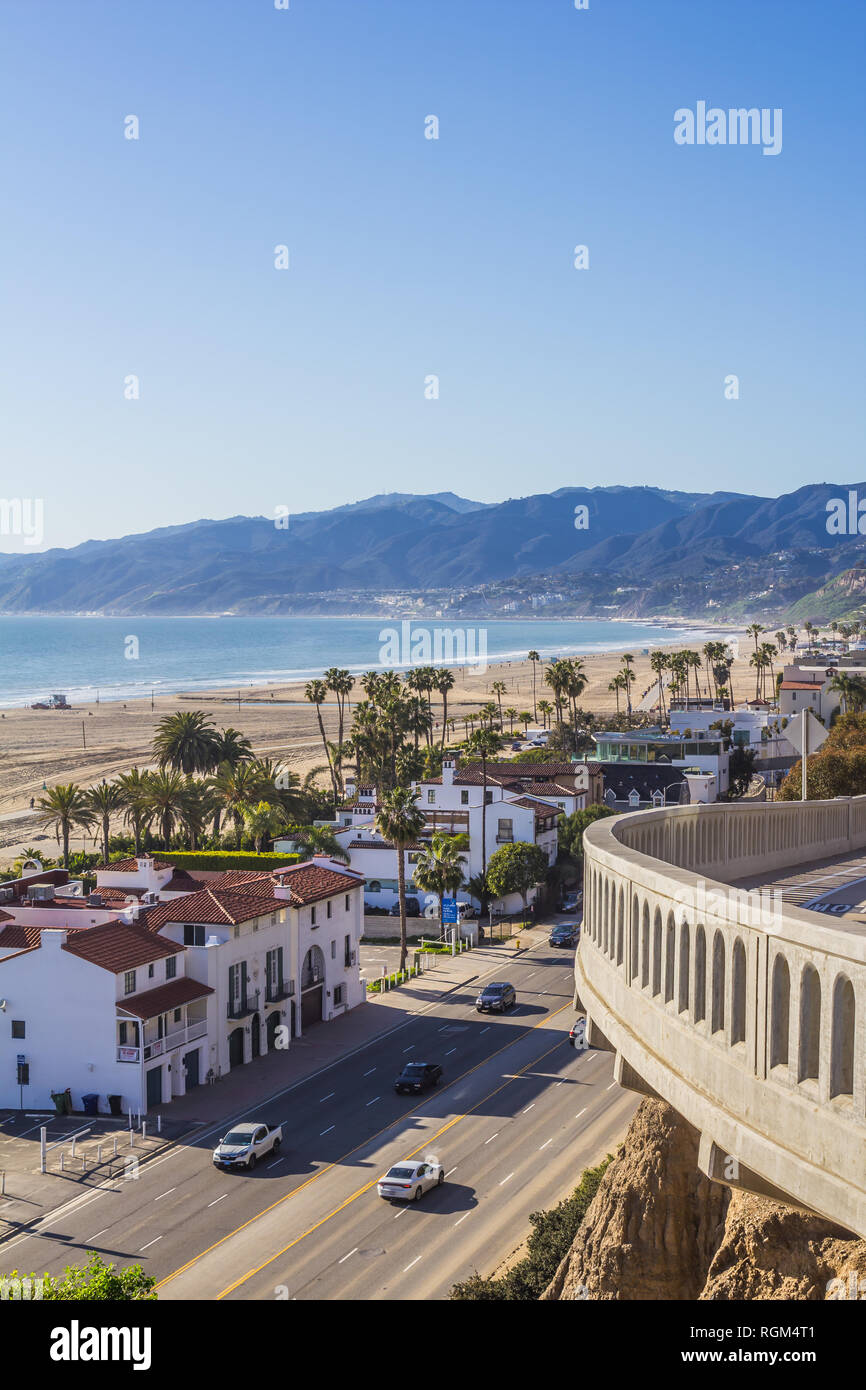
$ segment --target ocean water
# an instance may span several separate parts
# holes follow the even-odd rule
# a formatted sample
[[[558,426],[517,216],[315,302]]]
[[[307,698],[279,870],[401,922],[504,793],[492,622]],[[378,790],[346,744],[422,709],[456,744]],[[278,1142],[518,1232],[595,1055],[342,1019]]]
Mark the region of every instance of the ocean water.
[[[437,662],[436,630],[463,632],[469,665],[485,651],[487,662],[524,658],[533,647],[545,658],[605,650],[640,651],[653,645],[682,641],[694,646],[702,635],[691,629],[622,622],[527,620],[456,623],[448,620],[413,622],[402,630],[400,620],[305,617],[146,618],[0,616],[0,707],[15,707],[62,691],[71,703],[99,700],[116,700],[218,687],[247,688],[269,682],[313,678],[331,666],[345,667],[356,673],[393,664],[400,669],[412,664],[462,664],[450,656],[446,638],[440,637]]]

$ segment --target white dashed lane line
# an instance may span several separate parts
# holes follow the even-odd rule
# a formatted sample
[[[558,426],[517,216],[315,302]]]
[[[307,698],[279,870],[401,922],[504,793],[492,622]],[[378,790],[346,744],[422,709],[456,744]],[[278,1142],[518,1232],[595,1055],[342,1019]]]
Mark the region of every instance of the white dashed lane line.
[[[553,1141],[553,1137],[549,1138],[542,1146],[541,1144],[539,1151],[540,1151],[547,1147]]]
[[[446,1056],[451,1055],[457,1050],[456,1047],[451,1049],[445,1054]]]
[[[377,1102],[377,1101],[382,1097],[378,1096],[372,1100],[366,1103],[368,1107]]]
[[[217,1204],[221,1201],[225,1199],[228,1194],[224,1194],[207,1205],[211,1207]]]
[[[322,1103],[333,1097],[335,1094],[335,1092],[332,1092],[327,1095],[321,1098],[320,1099],[319,1103]]]
[[[513,1171],[511,1174],[510,1174],[497,1185],[501,1186],[508,1182],[514,1175]]]
[[[339,1260],[337,1264],[341,1264],[344,1262],[358,1251],[358,1247],[355,1248]]]
[[[499,1132],[498,1131],[484,1142],[488,1144],[494,1140],[498,1136]]]
[[[144,1246],[140,1247],[139,1254],[163,1238],[161,1236],[155,1238]]]
[[[374,1073],[377,1067],[373,1067],[363,1074],[365,1078],[366,1077]]]
[[[418,1256],[407,1266],[405,1268],[403,1272],[408,1272],[413,1266],[419,1262],[422,1257]]]
[[[319,1137],[321,1137],[335,1129],[335,1125],[332,1125],[325,1130],[321,1132]]]
[[[164,1197],[170,1194],[176,1190],[175,1186],[165,1192],[154,1199],[154,1201],[159,1201]]]

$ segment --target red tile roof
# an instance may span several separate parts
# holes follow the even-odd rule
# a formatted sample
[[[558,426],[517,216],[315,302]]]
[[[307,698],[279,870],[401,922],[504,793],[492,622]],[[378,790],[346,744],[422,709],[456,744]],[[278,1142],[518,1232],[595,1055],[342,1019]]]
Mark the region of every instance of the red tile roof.
[[[817,681],[805,681],[783,680],[780,687],[783,690],[802,690],[819,692],[822,688],[823,682]],[[758,703],[754,700],[753,704]]]
[[[0,929],[0,948],[7,949],[34,949],[40,947],[42,931],[57,930],[57,927],[41,926],[12,921]],[[79,932],[89,930],[86,928],[68,928],[72,932]]]
[[[138,871],[138,860],[134,857],[128,857],[114,862],[107,862],[96,866],[95,872],[105,871],[118,872],[128,872],[132,873]],[[154,859],[153,868],[157,871],[163,871],[171,868],[171,864]],[[149,856],[141,856],[145,858]]]
[[[293,906],[307,904],[356,888],[363,877],[349,869],[336,870],[322,864],[318,864],[313,860],[275,872],[274,877],[279,879],[283,885],[290,888]]]
[[[181,977],[165,983],[150,990],[128,996],[118,1001],[117,1007],[120,1012],[129,1013],[141,1019],[148,1019],[189,1002],[202,998],[215,992],[211,987],[188,977]]]
[[[287,904],[286,900],[276,898],[273,893],[273,883],[268,880],[266,889],[259,890],[257,885],[246,885],[236,888],[220,888],[215,890],[209,886],[191,894],[152,907],[147,910],[147,929],[155,932],[169,922],[223,925],[237,925],[285,908]]]
[[[138,923],[130,924],[117,921],[99,926],[77,931],[65,941],[62,950],[116,974],[183,951],[184,947],[156,936],[144,926]]]

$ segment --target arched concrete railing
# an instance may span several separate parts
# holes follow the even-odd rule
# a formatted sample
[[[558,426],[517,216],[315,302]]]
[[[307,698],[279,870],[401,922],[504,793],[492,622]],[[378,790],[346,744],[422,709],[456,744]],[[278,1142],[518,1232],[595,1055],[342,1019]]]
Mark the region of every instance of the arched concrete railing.
[[[825,802],[695,806],[642,812],[597,821],[585,833],[584,925],[575,967],[577,1001],[587,1010],[590,1043],[616,1050],[616,1075],[622,1084],[665,1099],[701,1133],[700,1164],[710,1177],[803,1206],[866,1238],[866,927],[847,925],[730,884],[866,847],[866,796]]]

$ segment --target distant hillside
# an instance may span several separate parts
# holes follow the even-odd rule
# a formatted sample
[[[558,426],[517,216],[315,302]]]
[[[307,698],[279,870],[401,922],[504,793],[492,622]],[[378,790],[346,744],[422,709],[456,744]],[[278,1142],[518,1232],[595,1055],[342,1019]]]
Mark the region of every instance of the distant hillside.
[[[574,611],[620,611],[623,616],[661,612],[702,613],[724,599],[723,610],[740,611],[758,597],[774,608],[793,605],[859,561],[865,538],[827,536],[825,501],[856,485],[820,483],[773,500],[728,493],[702,494],[644,487],[572,488],[487,505],[448,494],[385,494],[323,512],[292,515],[285,530],[264,517],[206,520],[40,554],[0,556],[0,611],[8,613],[98,612],[136,614],[324,612],[333,604],[344,611],[368,611],[377,594],[442,590],[492,612],[491,593],[503,604],[511,591],[526,596],[538,589],[540,576],[570,597]]]
[[[821,620],[825,621],[863,619],[866,614],[866,563],[861,563],[837,575],[826,584],[806,595],[789,609],[791,621]]]

